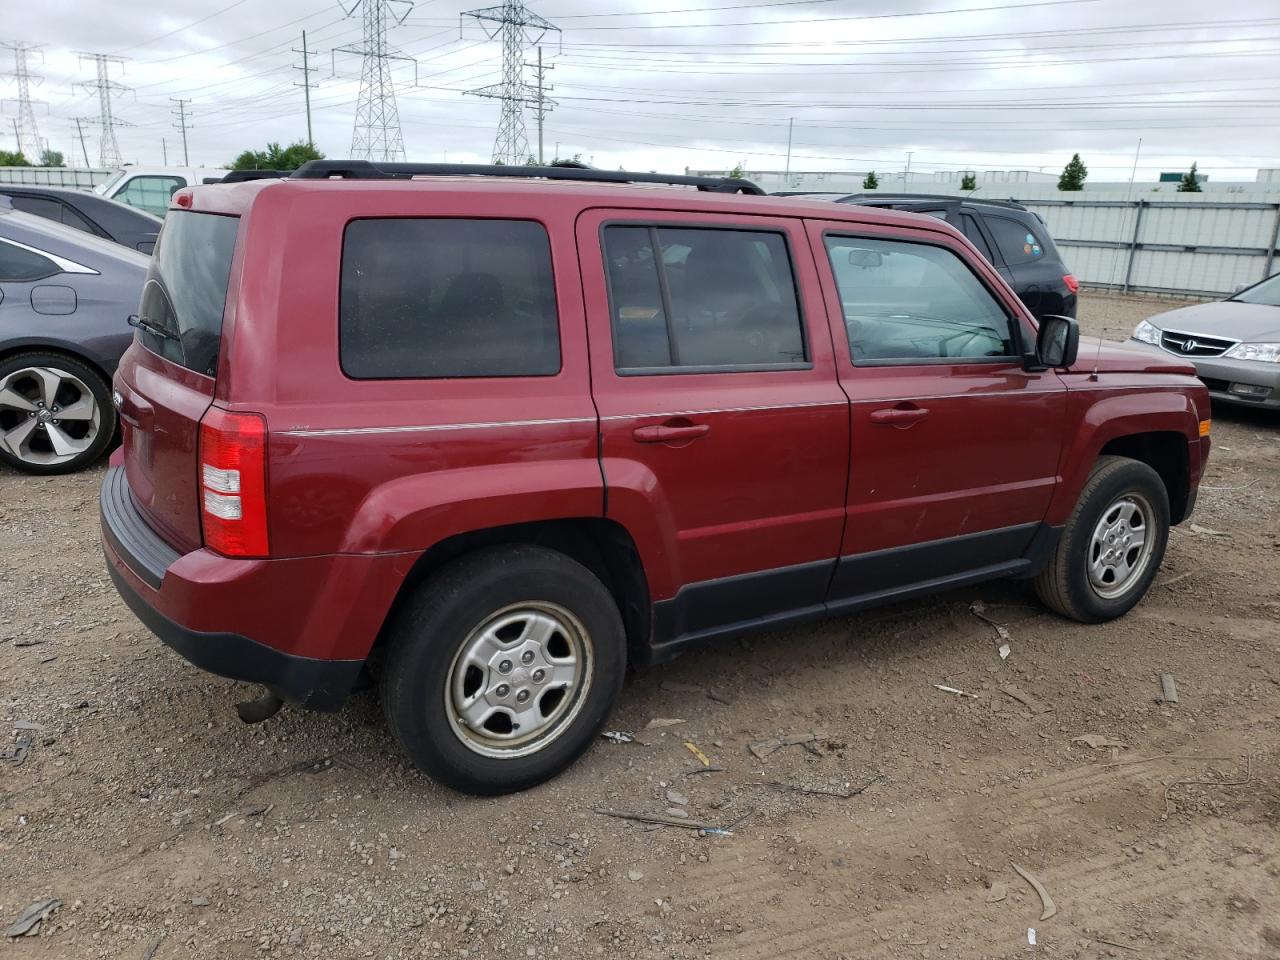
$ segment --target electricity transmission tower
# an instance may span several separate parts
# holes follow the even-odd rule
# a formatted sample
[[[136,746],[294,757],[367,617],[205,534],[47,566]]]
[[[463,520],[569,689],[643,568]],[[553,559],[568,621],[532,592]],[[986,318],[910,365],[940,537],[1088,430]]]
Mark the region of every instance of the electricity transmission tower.
[[[491,40],[501,35],[503,46],[502,82],[466,92],[471,95],[502,100],[502,111],[492,156],[493,162],[514,165],[525,164],[530,154],[524,119],[524,103],[541,103],[540,118],[545,112],[545,101],[534,88],[525,82],[523,74],[525,48],[538,44],[549,31],[559,32],[560,28],[528,9],[521,0],[505,0],[501,5],[474,10],[462,14],[476,20]]]
[[[34,104],[39,101],[31,100],[30,89],[33,82],[38,84],[42,78],[29,73],[26,54],[37,49],[38,45],[28,44],[20,41],[1,44],[4,48],[12,51],[14,56],[14,69],[5,75],[15,81],[17,92],[18,117],[14,128],[19,150],[31,163],[38,163],[44,148],[40,137],[35,116]]]
[[[112,63],[123,64],[123,58],[97,53],[80,53],[81,61],[87,58],[93,61],[96,67],[96,81],[82,81],[80,85],[98,92],[99,101],[100,150],[99,163],[102,168],[115,168],[123,164],[115,132],[115,125],[127,125],[126,122],[114,117],[112,109],[112,96],[127,91],[127,87],[110,79],[109,68]]]
[[[191,103],[191,99],[171,98],[171,102],[175,103],[176,107],[171,110],[175,117],[175,129],[181,130],[183,150],[183,166],[189,166],[187,131],[193,126],[187,122],[186,106]]]
[[[362,55],[362,73],[353,131],[351,158],[387,161],[404,160],[405,153],[390,67],[390,60],[405,60],[415,63],[415,86],[417,82],[417,62],[389,45],[387,41],[388,20],[399,26],[414,6],[412,0],[355,0],[350,8],[340,5],[347,16],[352,16],[358,7],[362,10],[363,35],[360,47],[347,46],[337,48],[333,51]],[[402,11],[398,16],[390,9],[393,3],[402,5]]]

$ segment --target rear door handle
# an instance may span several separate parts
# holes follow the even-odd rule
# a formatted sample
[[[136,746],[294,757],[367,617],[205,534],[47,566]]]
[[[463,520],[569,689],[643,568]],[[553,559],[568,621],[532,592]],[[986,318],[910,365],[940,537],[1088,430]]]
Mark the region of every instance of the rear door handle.
[[[875,410],[870,415],[870,420],[874,423],[901,426],[906,426],[927,418],[930,411],[926,408],[911,407],[909,408],[891,408]]]
[[[646,443],[667,443],[691,440],[701,437],[708,433],[711,425],[706,424],[672,425],[656,425],[637,427],[633,432],[633,437],[637,442]]]

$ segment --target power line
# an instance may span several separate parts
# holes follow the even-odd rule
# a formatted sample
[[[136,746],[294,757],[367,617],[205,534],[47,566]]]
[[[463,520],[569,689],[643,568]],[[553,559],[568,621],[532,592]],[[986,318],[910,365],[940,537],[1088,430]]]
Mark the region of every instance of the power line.
[[[82,81],[80,85],[97,92],[99,101],[100,150],[99,157],[100,167],[113,168],[123,165],[115,131],[115,125],[126,125],[126,122],[113,116],[112,96],[127,90],[125,86],[110,79],[109,70],[111,64],[123,65],[124,60],[117,56],[98,53],[80,53],[80,60],[91,59],[96,66],[96,79],[92,81]]]
[[[362,45],[358,48],[350,46],[338,47],[335,51],[362,55],[362,71],[352,138],[351,158],[387,161],[404,160],[405,153],[390,67],[390,60],[405,60],[414,63],[416,80],[417,61],[390,47],[387,41],[388,19],[399,25],[413,8],[413,0],[356,0],[350,8],[342,7],[348,17],[362,7],[363,21]],[[398,17],[388,9],[393,4],[403,4],[403,11]]]
[[[467,92],[469,95],[500,100],[503,106],[492,155],[493,162],[517,165],[525,163],[530,155],[523,110],[525,102],[540,102],[540,94],[524,81],[523,72],[525,47],[539,43],[548,32],[560,32],[557,26],[527,8],[521,0],[505,0],[501,5],[474,10],[462,14],[477,21],[491,40],[501,35],[503,46],[502,81]]]
[[[14,80],[17,90],[18,116],[14,122],[18,152],[24,155],[32,164],[40,161],[43,147],[36,120],[34,104],[41,101],[32,101],[30,89],[32,83],[38,84],[43,78],[30,74],[27,63],[27,54],[38,49],[39,45],[19,41],[0,44],[14,53],[14,67],[12,72],[4,75]]]

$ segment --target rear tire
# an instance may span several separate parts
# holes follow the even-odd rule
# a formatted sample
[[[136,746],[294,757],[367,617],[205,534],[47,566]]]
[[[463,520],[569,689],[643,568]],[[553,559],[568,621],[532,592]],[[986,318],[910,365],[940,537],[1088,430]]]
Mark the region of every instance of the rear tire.
[[[1098,459],[1079,497],[1075,509],[1050,560],[1033,582],[1041,602],[1062,615],[1087,624],[1113,620],[1130,610],[1142,599],[1156,575],[1167,545],[1170,523],[1168,495],[1161,477],[1146,464],[1123,457],[1103,456]]]
[[[117,419],[108,384],[98,371],[81,361],[63,354],[38,352],[21,353],[0,362],[0,461],[24,472],[41,476],[77,472],[97,460],[109,447],[115,435]]]
[[[625,675],[626,645],[621,617],[611,594],[589,570],[563,554],[537,546],[489,547],[449,563],[418,587],[395,617],[380,680],[384,710],[396,738],[411,760],[435,781],[464,793],[491,795],[519,791],[545,781],[571,765],[597,738],[617,701]]]

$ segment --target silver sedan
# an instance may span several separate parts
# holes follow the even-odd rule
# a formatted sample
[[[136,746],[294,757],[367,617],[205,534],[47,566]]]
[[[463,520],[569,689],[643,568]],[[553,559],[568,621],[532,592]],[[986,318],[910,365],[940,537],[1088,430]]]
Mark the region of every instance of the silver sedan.
[[[1132,336],[1132,341],[1152,345],[1192,361],[1214,400],[1280,410],[1280,273],[1236,293],[1226,300],[1193,305],[1159,314],[1139,323]]]

